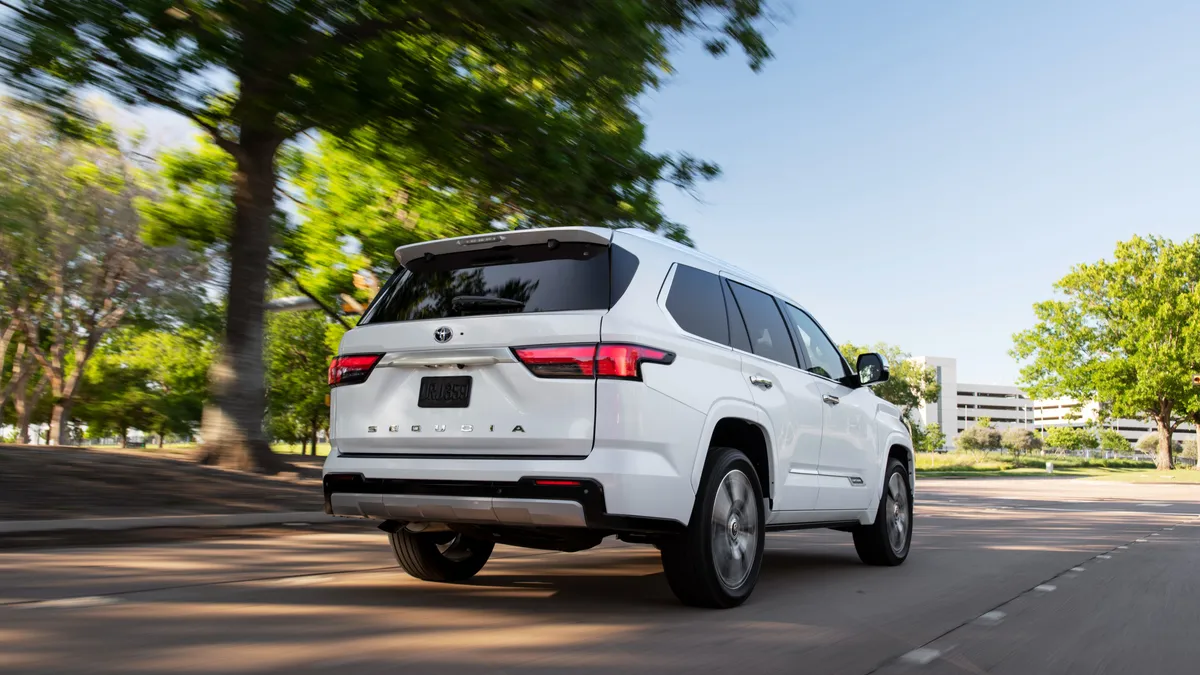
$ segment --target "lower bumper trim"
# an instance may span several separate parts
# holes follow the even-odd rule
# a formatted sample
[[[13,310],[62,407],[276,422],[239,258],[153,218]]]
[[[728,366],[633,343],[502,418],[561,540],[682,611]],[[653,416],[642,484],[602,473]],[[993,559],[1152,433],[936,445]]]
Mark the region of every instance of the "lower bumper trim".
[[[582,505],[578,502],[563,500],[522,499],[436,495],[349,493],[336,492],[330,495],[330,504],[333,515],[381,518],[398,521],[491,524],[548,527],[587,527],[587,522]]]

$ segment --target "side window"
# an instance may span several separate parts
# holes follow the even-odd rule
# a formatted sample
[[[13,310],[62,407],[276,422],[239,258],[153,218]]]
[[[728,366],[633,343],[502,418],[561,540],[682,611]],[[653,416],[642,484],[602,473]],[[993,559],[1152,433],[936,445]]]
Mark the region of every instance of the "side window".
[[[723,281],[722,285],[724,296],[726,312],[728,317],[730,336],[730,343],[733,348],[749,353],[753,352],[751,346],[745,322],[734,298],[728,281]]]
[[[729,325],[725,312],[725,306],[720,279],[717,275],[680,264],[676,268],[666,303],[667,310],[684,331],[725,345],[729,345]]]
[[[848,375],[847,369],[841,354],[817,324],[803,311],[790,305],[785,305],[787,312],[811,366],[809,370],[818,375],[832,379],[839,380]]]
[[[772,296],[734,282],[730,284],[737,304],[740,309],[748,331],[753,354],[799,368],[797,358],[787,326]]]

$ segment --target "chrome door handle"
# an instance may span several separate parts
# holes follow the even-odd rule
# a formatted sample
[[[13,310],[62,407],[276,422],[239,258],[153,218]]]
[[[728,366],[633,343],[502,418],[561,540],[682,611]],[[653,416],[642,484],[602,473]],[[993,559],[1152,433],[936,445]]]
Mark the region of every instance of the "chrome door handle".
[[[825,394],[823,397],[823,401],[828,404],[832,405],[836,405],[840,403],[840,399],[836,396]]]
[[[772,381],[760,375],[752,375],[749,379],[752,384],[763,388],[764,389],[770,389],[773,385]]]

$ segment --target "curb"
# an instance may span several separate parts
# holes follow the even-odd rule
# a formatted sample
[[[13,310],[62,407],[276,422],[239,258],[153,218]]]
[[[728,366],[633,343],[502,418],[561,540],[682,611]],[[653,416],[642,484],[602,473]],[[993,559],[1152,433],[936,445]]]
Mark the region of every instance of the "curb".
[[[269,512],[216,515],[203,515],[69,519],[12,521],[0,521],[0,538],[5,535],[32,534],[78,531],[121,531],[171,527],[212,528],[247,527],[295,523],[302,524],[323,523],[346,520],[320,512]]]

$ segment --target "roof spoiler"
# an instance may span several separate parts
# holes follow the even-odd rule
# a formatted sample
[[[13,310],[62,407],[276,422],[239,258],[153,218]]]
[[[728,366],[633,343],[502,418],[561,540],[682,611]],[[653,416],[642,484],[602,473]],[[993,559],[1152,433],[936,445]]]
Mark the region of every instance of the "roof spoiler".
[[[607,245],[611,242],[613,230],[604,228],[582,227],[566,227],[562,228],[543,228],[520,230],[505,230],[492,233],[429,241],[402,246],[395,249],[395,257],[402,266],[413,260],[428,255],[435,256],[453,252],[476,248],[481,249],[503,246],[518,246],[544,244],[550,241],[594,243]]]

